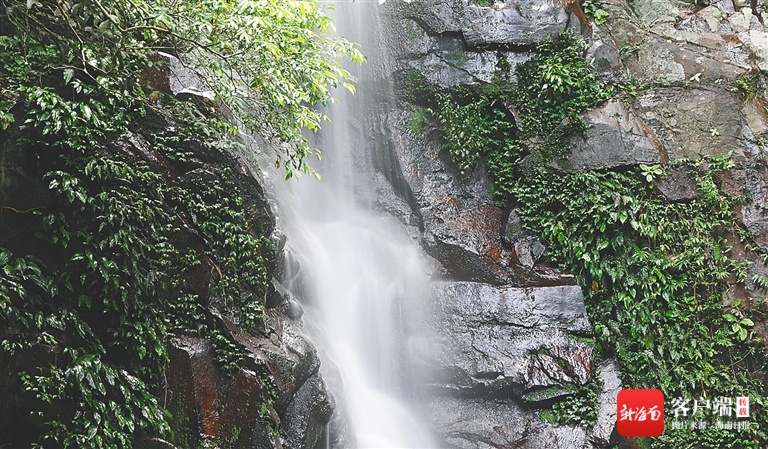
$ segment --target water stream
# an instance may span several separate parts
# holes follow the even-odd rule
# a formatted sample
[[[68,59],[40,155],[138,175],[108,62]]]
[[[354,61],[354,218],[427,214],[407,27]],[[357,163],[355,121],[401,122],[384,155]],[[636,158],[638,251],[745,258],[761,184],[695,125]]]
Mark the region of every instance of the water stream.
[[[370,152],[376,150],[364,115],[392,89],[374,73],[374,63],[349,68],[358,80],[356,96],[344,91],[335,92],[341,103],[328,109],[332,124],[313,137],[313,143],[323,151],[323,161],[312,164],[324,175],[321,181],[305,176],[298,183],[290,181],[288,190],[281,195],[281,216],[294,252],[301,263],[286,275],[286,286],[304,301],[306,312],[304,320],[323,362],[325,375],[336,365],[341,379],[340,385],[331,385],[338,404],[350,421],[353,445],[363,448],[423,448],[432,446],[429,436],[407,403],[414,392],[408,379],[415,371],[400,349],[405,344],[402,329],[417,320],[412,307],[424,298],[428,289],[428,280],[417,245],[409,236],[402,224],[368,206],[375,203],[374,190],[370,185]],[[361,44],[368,59],[385,58],[377,49],[382,47],[375,34],[381,27],[377,2],[340,3],[332,15],[340,35]]]

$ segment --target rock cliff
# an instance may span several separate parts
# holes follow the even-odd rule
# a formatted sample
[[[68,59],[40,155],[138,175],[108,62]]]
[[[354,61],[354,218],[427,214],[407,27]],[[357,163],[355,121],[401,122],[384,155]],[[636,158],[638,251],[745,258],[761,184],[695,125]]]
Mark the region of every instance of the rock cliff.
[[[585,137],[574,139],[568,156],[554,164],[566,173],[615,170],[730,154],[735,165],[718,176],[717,186],[745,200],[734,206],[738,228],[751,232],[748,242],[733,234],[724,236],[733,247],[732,256],[737,263],[748,262],[745,278],[730,277],[722,304],[754,307],[766,292],[755,282],[766,267],[754,244],[766,240],[764,153],[766,122],[762,85],[746,97],[733,86],[765,65],[761,10],[747,4],[718,2],[704,8],[683,2],[625,2],[613,0],[598,3],[609,19],[597,25],[590,14],[586,22],[580,6],[543,0],[480,2],[468,0],[419,0],[385,4],[389,27],[387,46],[394,61],[379,70],[380,78],[394,83],[400,101],[381,108],[367,122],[376,146],[371,178],[391,184],[381,188],[380,209],[395,215],[418,234],[418,241],[435,266],[432,301],[426,327],[437,338],[430,350],[413,355],[427,368],[422,387],[430,393],[422,406],[447,448],[526,447],[588,448],[619,444],[614,429],[616,418],[615,395],[621,385],[621,367],[612,359],[597,363],[590,324],[576,278],[545,263],[547,250],[538,237],[524,229],[512,204],[501,204],[488,187],[493,182],[482,159],[470,176],[463,176],[443,145],[439,122],[428,117],[437,109],[435,103],[425,104],[415,91],[446,92],[477,89],[499,80],[515,85],[514,67],[532,58],[535,46],[562,29],[582,34],[590,46],[586,55],[605,79],[631,81],[643,86],[633,98],[609,101],[580,115],[588,125]],[[596,375],[600,388],[596,424],[587,426],[553,425],[539,417],[540,412],[584,385]],[[696,185],[683,169],[674,169],[653,186],[669,202],[685,202],[697,197]],[[755,330],[762,335],[765,324],[757,322]],[[391,161],[386,168],[375,159]]]

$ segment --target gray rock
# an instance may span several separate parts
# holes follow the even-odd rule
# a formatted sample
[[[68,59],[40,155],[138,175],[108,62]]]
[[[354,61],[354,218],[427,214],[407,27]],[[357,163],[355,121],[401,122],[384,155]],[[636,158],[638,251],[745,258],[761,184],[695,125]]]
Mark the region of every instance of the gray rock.
[[[491,44],[529,45],[543,41],[548,36],[563,30],[568,26],[569,14],[562,5],[554,1],[542,0],[524,0],[516,3],[505,2],[489,8],[470,5],[463,10],[462,31],[468,44],[477,46]]]
[[[512,245],[521,240],[531,236],[529,232],[524,229],[521,217],[519,215],[516,210],[512,210],[508,217],[503,236],[502,237],[506,243]]]
[[[548,0],[525,0],[518,2],[505,1],[496,3],[490,7],[482,7],[467,0],[439,0],[435,1],[419,0],[402,6],[401,17],[415,18],[427,28],[427,32],[431,34],[461,33],[469,46],[479,46],[491,44],[520,45],[530,45],[543,41],[547,36],[568,28],[570,19],[568,11],[559,3]]]
[[[531,270],[518,266],[512,251],[503,245],[500,237],[505,227],[504,212],[496,203],[488,189],[489,182],[480,164],[470,179],[462,179],[446,151],[435,140],[424,140],[414,134],[408,127],[410,115],[407,111],[389,113],[380,127],[383,131],[381,137],[389,144],[380,149],[382,153],[388,153],[387,158],[397,160],[399,167],[398,182],[407,185],[407,189],[398,189],[401,196],[407,196],[411,198],[408,202],[416,215],[420,217],[422,244],[427,253],[440,264],[439,271],[445,270],[446,277],[457,280],[481,281],[495,284],[510,283],[520,286],[573,284],[573,277],[546,267],[536,266]]]
[[[172,55],[161,52],[157,52],[162,56],[168,60],[170,71],[169,82],[171,93],[179,98],[198,97],[212,102],[215,98],[215,94],[213,90],[205,81],[193,68],[182,63],[180,59]]]
[[[711,10],[706,11],[698,18],[689,20],[679,27],[675,25],[683,10],[679,8],[679,3],[667,0],[642,0],[640,18],[635,14],[634,3],[631,7],[626,0],[610,0],[601,5],[610,12],[610,27],[605,27],[617,49],[621,49],[623,63],[635,77],[656,82],[663,80],[667,82],[705,81],[712,82],[734,79],[750,67],[748,52],[744,52],[743,38],[734,37],[734,30],[717,29],[719,34],[712,32],[700,33],[696,31],[704,25],[699,18],[716,27],[720,17]],[[643,17],[650,24],[640,26]],[[755,35],[755,40],[760,40],[761,36]]]
[[[598,408],[597,421],[590,433],[591,438],[601,446],[608,446],[610,443],[611,436],[616,426],[617,402],[617,396],[622,386],[621,379],[621,372],[618,363],[612,359],[607,359],[600,363],[597,368],[603,387],[598,399],[599,403]]]
[[[558,426],[543,422],[536,412],[522,409],[513,402],[507,401],[491,401],[469,398],[435,397],[426,402],[422,407],[424,414],[431,418],[442,442],[440,447],[448,449],[485,449],[498,448],[551,449],[584,449],[591,448],[584,430],[574,426]]]
[[[436,342],[429,358],[423,362],[431,368],[427,383],[436,390],[473,396],[481,395],[515,397],[534,402],[567,394],[585,383],[591,374],[590,362],[593,348],[587,343],[570,337],[569,333],[590,333],[591,329],[582,300],[581,289],[575,286],[549,287],[526,289],[506,287],[496,287],[486,284],[466,282],[442,282],[434,284],[434,301],[430,315],[427,319]]]
[[[768,172],[765,168],[747,169],[746,178],[746,188],[747,192],[750,197],[749,201],[742,205],[742,220],[745,226],[755,237],[756,242],[764,246],[768,245]],[[751,276],[747,276],[746,280],[751,282]]]
[[[541,242],[534,238],[528,238],[516,242],[514,246],[515,255],[517,259],[518,263],[528,268],[532,268],[538,259],[544,252],[546,248]]]
[[[602,43],[591,49],[591,59],[597,72],[601,74],[616,74],[621,72],[622,66],[618,51],[613,45]]]
[[[688,9],[689,4],[678,0],[635,0],[631,3],[637,17],[643,22],[647,28],[662,22],[675,23],[677,18],[682,18],[684,14],[683,11]]]
[[[565,169],[577,171],[635,165],[640,163],[649,164],[657,162],[661,159],[660,151],[660,143],[647,131],[648,127],[635,113],[627,109],[621,101],[611,100],[601,106],[582,114],[582,118],[590,125],[585,139],[579,137],[575,138],[574,147],[567,163],[561,163]]]
[[[733,0],[718,0],[711,3],[712,6],[714,6],[726,14],[732,14],[736,12]]]
[[[544,426],[537,431],[533,433],[522,447],[525,449],[592,449],[593,446],[588,439],[586,432],[583,428],[576,426]]]
[[[687,89],[677,88],[654,89],[643,92],[639,98],[639,110],[643,113],[645,121],[659,139],[670,159],[686,158],[697,160],[704,156],[718,156],[732,150],[737,163],[745,160],[741,130],[744,120],[739,101],[724,89],[701,87]]]
[[[668,201],[673,202],[690,200],[698,197],[698,193],[696,184],[694,180],[690,175],[687,167],[676,167],[671,169],[669,177],[664,177],[655,181],[656,188],[661,192]]]
[[[456,32],[461,30],[462,2],[455,0],[419,0],[406,7],[406,14],[412,14],[423,22],[432,33],[442,34],[448,32]]]
[[[430,400],[422,407],[424,414],[432,420],[434,427],[443,441],[442,447],[449,449],[484,449],[494,447],[518,447],[526,438],[526,428],[530,425],[538,425],[539,419],[535,414],[523,410],[512,402],[502,402],[479,399],[444,397],[435,397]]]
[[[328,391],[325,383],[319,373],[315,373],[297,391],[287,408],[282,421],[286,447],[291,448],[312,448],[319,440],[332,416],[335,406],[333,398]]]
[[[412,70],[416,70],[424,76],[426,83],[444,89],[460,85],[473,84],[491,81],[495,73],[498,60],[495,52],[466,52],[460,49],[445,51],[431,52],[421,58],[406,62],[405,66]]]

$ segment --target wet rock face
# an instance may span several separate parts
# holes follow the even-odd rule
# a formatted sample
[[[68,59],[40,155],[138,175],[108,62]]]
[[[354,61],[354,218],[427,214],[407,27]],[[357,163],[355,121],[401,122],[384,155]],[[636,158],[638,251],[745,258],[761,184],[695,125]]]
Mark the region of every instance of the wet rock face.
[[[299,389],[286,409],[283,425],[286,436],[286,447],[308,448],[313,447],[320,439],[326,425],[331,419],[334,408],[333,398],[328,391],[324,381],[319,373],[314,373]]]
[[[489,7],[480,6],[473,2],[465,0],[440,0],[436,1],[420,0],[408,7],[408,13],[426,25],[427,31],[433,34],[443,34],[449,32],[459,33],[469,45],[474,46],[493,44],[528,45],[540,42],[551,34],[567,28],[570,20],[569,13],[559,2],[544,0],[525,0],[521,2],[500,1]]]
[[[639,99],[639,108],[671,159],[687,158],[695,160],[703,156],[714,156],[722,154],[725,147],[733,151],[734,158],[739,162],[743,161],[746,155],[753,156],[757,150],[753,133],[749,129],[742,111],[742,104],[729,92],[724,89],[710,88],[678,89],[654,89],[643,92]]]
[[[515,211],[499,207],[488,188],[489,180],[482,160],[469,176],[463,179],[438,138],[437,123],[424,122],[422,131],[410,127],[412,111],[423,112],[426,105],[406,96],[406,103],[393,107],[371,127],[386,144],[381,150],[398,163],[398,192],[409,192],[399,202],[392,198],[382,201],[381,210],[395,210],[427,253],[436,263],[434,294],[427,325],[433,344],[417,345],[413,355],[425,368],[424,390],[430,392],[421,405],[447,448],[513,447],[594,448],[615,445],[615,398],[621,386],[621,367],[612,359],[592,367],[592,346],[579,336],[589,336],[592,330],[586,318],[582,296],[572,277],[543,265],[541,256],[547,252],[536,236],[527,233]],[[610,13],[607,26],[592,24],[588,57],[605,78],[622,81],[627,76],[654,82],[656,87],[639,90],[637,97],[607,102],[581,116],[589,125],[586,138],[574,137],[571,155],[556,166],[564,171],[623,170],[687,158],[695,161],[732,152],[735,168],[717,175],[715,183],[732,196],[744,195],[745,202],[734,207],[740,227],[751,232],[757,244],[768,245],[768,172],[761,161],[767,151],[768,111],[762,97],[746,102],[728,86],[731,81],[768,63],[768,31],[746,2],[719,1],[699,10],[689,3],[673,0],[604,0],[599,5]],[[579,21],[558,3],[497,1],[489,8],[470,0],[421,0],[393,7],[392,72],[406,90],[418,82],[437,92],[481,85],[492,80],[515,82],[514,67],[534,56],[528,49],[560,29],[580,29]],[[545,424],[530,408],[563,396],[586,383],[598,371],[602,383],[596,424],[593,429]],[[758,275],[768,279],[768,267],[733,236],[726,236],[738,261],[752,260],[745,284],[731,284],[724,302],[765,296],[765,291],[751,279]],[[654,178],[654,189],[669,202],[692,201],[700,196],[690,168],[672,167],[667,176]],[[756,331],[768,335],[768,323],[756,323]],[[412,334],[415,342],[429,339]]]
[[[218,377],[215,372],[214,363],[214,352],[209,342],[205,339],[197,337],[179,336],[171,338],[168,350],[170,361],[168,375],[168,400],[167,405],[169,409],[179,422],[189,422],[187,428],[192,435],[201,435],[212,438],[219,438],[221,434],[221,429],[219,412],[221,408],[218,396]]]
[[[491,286],[487,284],[464,282],[443,282],[434,284],[434,299],[428,320],[436,341],[430,357],[425,363],[432,368],[427,383],[439,393],[464,396],[486,396],[535,402],[561,396],[585,384],[591,375],[592,346],[568,335],[590,333],[591,329],[581,297],[581,288],[574,286],[548,287],[529,289]]]
[[[560,2],[548,0],[500,1],[489,7],[479,6],[476,2],[467,0],[422,0],[400,4],[399,18],[391,23],[390,47],[397,58],[396,70],[417,73],[433,86],[443,89],[464,85],[490,82],[496,76],[511,77],[513,67],[529,59],[531,55],[524,51],[509,51],[508,48],[531,46],[543,41],[550,35],[567,28],[581,30],[581,24]]]
[[[379,118],[384,122],[376,127],[384,131],[376,137],[388,144],[379,150],[397,159],[401,169],[395,181],[406,184],[410,200],[379,198],[382,210],[401,210],[404,203],[410,205],[412,213],[397,213],[406,226],[413,226],[411,219],[416,219],[421,243],[427,254],[438,262],[443,274],[449,279],[521,286],[571,285],[575,283],[573,276],[552,269],[537,262],[543,248],[533,240],[522,242],[502,238],[507,226],[507,215],[494,199],[488,189],[489,182],[483,173],[483,166],[478,166],[470,179],[461,179],[454,164],[438,142],[420,139],[408,128],[409,112],[400,111]]]
[[[648,134],[648,127],[641,117],[632,112],[620,101],[610,100],[603,105],[583,114],[582,117],[589,125],[586,139],[577,137],[570,157],[567,162],[561,164],[563,168],[577,171],[603,167],[608,168],[636,165],[641,163],[650,164],[657,162],[663,158],[659,151],[663,151],[659,142],[654,136]]]
[[[574,426],[555,426],[543,421],[536,411],[527,410],[509,402],[488,401],[481,399],[445,397],[434,397],[422,406],[425,413],[435,417],[435,424],[444,440],[445,447],[460,449],[512,448],[531,449],[588,449],[593,447],[588,434],[584,429]]]
[[[599,445],[608,446],[611,441],[611,437],[615,427],[617,412],[617,396],[622,387],[621,378],[621,371],[620,367],[616,361],[612,359],[607,359],[600,363],[597,368],[603,387],[599,397],[599,406],[597,420],[591,432],[593,440]]]
[[[229,328],[232,336],[245,349],[246,365],[230,377],[223,375],[215,365],[213,349],[205,339],[188,336],[178,336],[171,339],[167,397],[169,410],[174,414],[177,435],[181,435],[180,442],[192,444],[207,439],[230,442],[237,448],[310,448],[314,447],[332,416],[335,404],[319,371],[319,361],[315,349],[300,333],[297,323],[275,315],[267,321],[265,335],[255,336],[242,331],[224,317],[222,323]]]
[[[260,328],[249,332],[239,327],[224,305],[209,296],[209,286],[215,267],[208,259],[202,258],[200,266],[190,281],[190,288],[201,297],[209,299],[209,308],[219,327],[243,350],[245,360],[240,370],[230,375],[223,373],[215,361],[215,352],[206,338],[176,334],[168,342],[169,366],[166,375],[165,405],[173,415],[174,444],[193,447],[207,440],[229,443],[231,448],[313,448],[329,419],[335,404],[319,372],[320,363],[315,348],[301,333],[301,307],[275,278],[264,304],[268,309]],[[171,125],[159,117],[151,122],[158,128],[125,134],[110,144],[110,149],[144,161],[170,179],[193,191],[225,178],[236,185],[243,199],[244,212],[254,234],[274,236],[273,251],[267,258],[270,275],[279,276],[283,262],[284,238],[276,227],[257,169],[253,169],[239,155],[215,146],[193,141],[186,142],[191,156],[182,161],[170,161],[154,150],[149,141],[149,132],[171,137],[175,131]],[[176,237],[179,247],[195,248],[199,254],[205,254],[204,240],[190,225]],[[178,82],[195,80],[173,69],[168,82],[173,90]],[[147,447],[159,447],[160,442],[147,442]]]

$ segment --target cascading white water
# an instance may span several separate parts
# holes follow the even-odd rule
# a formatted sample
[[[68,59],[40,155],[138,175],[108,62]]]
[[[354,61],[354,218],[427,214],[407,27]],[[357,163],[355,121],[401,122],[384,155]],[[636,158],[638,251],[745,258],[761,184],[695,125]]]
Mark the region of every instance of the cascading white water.
[[[428,279],[417,247],[399,222],[364,207],[372,201],[371,190],[361,173],[369,138],[363,116],[366,98],[380,97],[385,86],[368,72],[374,66],[370,64],[359,68],[350,68],[358,79],[356,97],[344,91],[335,92],[342,104],[333,106],[327,111],[333,124],[322,131],[313,143],[323,151],[324,161],[315,165],[324,178],[320,181],[305,176],[299,183],[289,181],[289,189],[281,195],[281,213],[290,242],[302,261],[300,273],[287,282],[287,286],[303,297],[308,306],[304,319],[324,363],[338,366],[343,384],[341,391],[333,391],[349,418],[356,445],[362,448],[423,448],[432,446],[430,438],[404,400],[410,392],[404,374],[410,370],[407,359],[400,354],[402,330],[407,320],[415,318],[412,306],[426,296]],[[368,38],[379,26],[376,2],[340,3],[332,16],[341,36],[363,44],[363,51],[370,57],[377,40]]]

